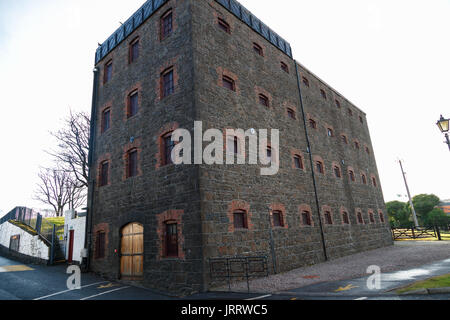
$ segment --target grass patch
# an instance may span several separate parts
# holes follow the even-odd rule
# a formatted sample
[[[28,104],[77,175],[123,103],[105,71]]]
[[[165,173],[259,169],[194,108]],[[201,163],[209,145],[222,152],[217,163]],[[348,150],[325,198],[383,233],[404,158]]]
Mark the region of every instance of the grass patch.
[[[450,287],[450,274],[446,274],[448,275],[440,276],[420,281],[417,282],[409,286],[396,290],[396,294],[400,294],[416,290],[423,289],[435,288]]]

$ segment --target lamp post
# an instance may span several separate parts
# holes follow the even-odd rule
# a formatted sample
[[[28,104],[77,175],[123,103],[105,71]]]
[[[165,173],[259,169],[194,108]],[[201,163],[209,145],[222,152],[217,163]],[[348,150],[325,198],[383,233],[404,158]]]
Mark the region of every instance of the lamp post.
[[[437,123],[437,125],[441,131],[441,132],[445,134],[446,140],[444,143],[446,143],[449,147],[450,150],[450,141],[448,131],[449,133],[449,123],[450,119],[444,119],[444,118],[441,114],[441,118],[440,119]]]

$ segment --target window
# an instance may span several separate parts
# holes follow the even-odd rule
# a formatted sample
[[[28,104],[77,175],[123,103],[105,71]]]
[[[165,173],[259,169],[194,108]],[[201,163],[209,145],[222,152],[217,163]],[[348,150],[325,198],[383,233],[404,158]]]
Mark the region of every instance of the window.
[[[343,143],[348,144],[348,139],[345,135],[341,135],[341,140],[342,138]]]
[[[289,73],[289,68],[287,64],[283,62],[281,62],[281,69],[287,73]]]
[[[310,86],[309,81],[306,77],[303,77],[302,80],[305,86],[308,87]]]
[[[373,212],[369,212],[369,215],[370,223],[375,223],[374,215]]]
[[[317,129],[317,124],[315,120],[311,119],[309,119],[309,124],[311,128],[316,129]]]
[[[232,91],[235,91],[235,84],[234,80],[226,76],[223,76],[222,83],[223,83],[223,87],[228,89]]]
[[[349,116],[353,116],[353,111],[350,109],[348,109],[348,112]]]
[[[137,90],[131,93],[128,98],[128,104],[127,117],[130,118],[136,115],[138,115],[137,114],[139,110],[139,95]]]
[[[304,170],[303,163],[302,159],[300,155],[296,155],[295,154],[294,159],[295,168]]]
[[[370,150],[366,145],[365,150],[368,155],[370,155]]]
[[[344,211],[342,214],[343,223],[346,224],[350,224],[350,222],[349,218],[348,213]]]
[[[332,225],[333,224],[331,212],[329,211],[325,211],[324,217],[325,219],[325,223],[329,225]]]
[[[362,214],[363,213],[359,212],[357,214],[357,219],[359,224],[364,224],[364,220],[363,219]]]
[[[353,182],[355,182],[355,175],[353,171],[354,170],[349,170],[349,179]]]
[[[322,162],[321,161],[317,161],[316,164],[316,169],[318,173],[324,174],[324,166]]]
[[[261,46],[256,43],[253,43],[253,48],[256,53],[261,56],[264,56],[263,50]]]
[[[361,176],[362,182],[365,186],[367,183],[367,179],[365,175],[363,173]]]
[[[161,40],[163,40],[172,34],[173,28],[173,18],[172,9],[171,9],[163,15],[161,19]]]
[[[364,124],[362,123],[364,123],[362,116],[359,116],[360,123]]]
[[[108,185],[109,173],[109,162],[107,161],[105,161],[101,164],[100,169],[100,180],[99,178],[100,187],[102,187]]]
[[[384,223],[385,221],[383,212],[379,211],[379,217],[381,222]]]
[[[233,213],[234,224],[234,228],[237,229],[248,229],[246,218],[246,212],[241,210],[238,210]]]
[[[163,163],[164,165],[168,165],[173,164],[172,156],[172,152],[175,146],[175,142],[173,141],[172,140],[172,132],[163,136],[163,142],[164,150],[163,159]]]
[[[173,222],[166,222],[165,225],[165,253],[166,257],[178,257],[178,227],[177,223]]]
[[[137,38],[130,43],[129,52],[129,63],[132,63],[136,61],[139,57],[139,38]]]
[[[134,150],[129,151],[127,155],[128,164],[127,169],[127,177],[129,178],[137,176],[138,172],[137,167],[138,169],[138,153],[136,149],[132,149]]]
[[[171,67],[167,69],[161,74],[161,88],[162,98],[166,97],[174,93],[174,76],[173,67]]]
[[[356,149],[360,149],[360,145],[358,141],[354,141],[354,145]]]
[[[336,98],[335,103],[338,108],[341,108],[341,104],[340,103]]]
[[[259,94],[259,103],[264,106],[269,107],[269,101],[268,97],[262,94]]]
[[[234,137],[233,146],[233,150],[235,155],[239,154],[239,141],[238,137]]]
[[[104,84],[105,84],[111,80],[112,76],[112,66],[113,68],[112,59],[105,64],[104,71],[104,78],[103,80]]]
[[[10,250],[15,252],[19,252],[20,244],[20,235],[15,235],[10,237],[10,243],[9,248]]]
[[[220,18],[218,18],[218,26],[224,31],[230,34],[231,33],[231,29],[229,24],[224,20]]]
[[[102,112],[101,127],[101,132],[103,133],[109,130],[110,126],[110,120],[111,110],[108,108]]]
[[[341,178],[341,171],[339,167],[337,166],[335,166],[334,169],[335,176],[338,178]]]
[[[327,98],[326,92],[322,89],[320,91],[322,98],[326,100]]]
[[[327,134],[329,137],[333,137],[334,135],[334,133],[332,129],[331,128],[327,128]]]
[[[302,214],[302,224],[307,226],[311,226],[312,225],[312,221],[310,212],[306,211],[303,211]]]
[[[267,159],[271,161],[272,159],[272,149],[273,148],[269,147],[267,149]]]
[[[97,259],[101,259],[105,257],[105,239],[106,241],[105,233],[104,231],[100,231],[96,233],[95,252],[95,258]]]
[[[375,177],[372,177],[372,183],[374,187],[377,187],[377,181]]]
[[[289,117],[290,118],[296,120],[296,114],[294,110],[290,108],[287,109],[287,113]]]
[[[276,227],[284,227],[282,212],[280,211],[273,211],[272,215],[273,221],[273,226]]]

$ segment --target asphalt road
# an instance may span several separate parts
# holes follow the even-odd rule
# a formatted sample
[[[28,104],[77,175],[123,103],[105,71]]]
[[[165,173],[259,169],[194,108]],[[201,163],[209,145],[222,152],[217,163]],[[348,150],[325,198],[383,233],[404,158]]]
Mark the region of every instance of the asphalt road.
[[[23,265],[19,262],[0,257],[0,300],[181,300],[254,300],[322,300],[450,300],[450,294],[433,295],[399,296],[387,291],[428,277],[450,273],[450,259],[410,270],[381,274],[380,288],[373,290],[367,288],[367,277],[345,281],[328,282],[320,283],[286,292],[279,292],[275,294],[257,294],[218,292],[203,293],[181,298],[171,297],[157,293],[151,290],[136,287],[116,282],[107,281],[93,274],[81,274],[81,289],[69,290],[67,286],[67,281],[70,275],[66,273],[68,267],[64,265],[52,266]]]

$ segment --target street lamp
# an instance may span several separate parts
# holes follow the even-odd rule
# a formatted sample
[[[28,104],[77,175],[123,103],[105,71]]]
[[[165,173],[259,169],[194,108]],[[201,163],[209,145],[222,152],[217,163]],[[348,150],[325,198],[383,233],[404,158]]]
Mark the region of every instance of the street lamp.
[[[450,141],[448,133],[450,128],[449,129],[449,125],[450,119],[444,119],[444,118],[441,114],[441,117],[439,121],[438,120],[437,125],[441,131],[441,132],[445,134],[446,140],[445,144],[446,142],[448,145],[450,150]]]

